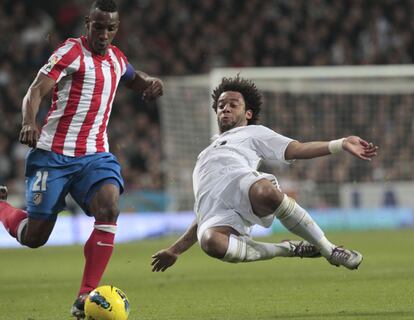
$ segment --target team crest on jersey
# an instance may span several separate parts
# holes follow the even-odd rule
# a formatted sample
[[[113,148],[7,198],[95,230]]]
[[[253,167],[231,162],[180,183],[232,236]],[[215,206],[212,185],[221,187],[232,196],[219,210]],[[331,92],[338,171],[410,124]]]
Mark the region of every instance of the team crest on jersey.
[[[45,70],[48,72],[50,72],[53,67],[61,58],[61,57],[55,54],[53,54],[49,59],[47,65],[46,63]]]
[[[37,207],[42,201],[42,193],[35,193],[33,197],[33,202]]]

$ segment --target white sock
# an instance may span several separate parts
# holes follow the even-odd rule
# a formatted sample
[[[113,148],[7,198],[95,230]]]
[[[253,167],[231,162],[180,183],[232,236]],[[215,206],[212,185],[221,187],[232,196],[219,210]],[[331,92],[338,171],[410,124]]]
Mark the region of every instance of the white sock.
[[[236,263],[239,262],[248,262],[271,259],[275,257],[287,257],[292,256],[292,252],[289,243],[281,243],[277,244],[271,243],[267,243],[255,241],[248,237],[244,236],[237,236],[233,234],[229,236],[229,243],[227,251],[225,255],[222,260],[224,261]]]
[[[275,215],[284,226],[290,231],[306,240],[310,243],[317,246],[320,250],[322,255],[327,258],[329,258],[334,247],[335,247],[332,243],[328,241],[323,232],[310,215],[291,198],[286,195],[285,194],[282,202],[275,212]]]

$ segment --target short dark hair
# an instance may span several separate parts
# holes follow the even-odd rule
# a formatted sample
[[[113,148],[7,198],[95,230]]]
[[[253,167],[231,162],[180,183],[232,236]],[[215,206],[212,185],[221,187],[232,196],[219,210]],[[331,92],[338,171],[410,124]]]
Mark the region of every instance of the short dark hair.
[[[262,96],[256,86],[251,80],[245,79],[238,75],[233,78],[222,78],[221,82],[213,91],[212,95],[213,101],[212,107],[216,113],[217,111],[218,99],[223,92],[230,91],[239,92],[244,98],[246,107],[246,111],[250,109],[252,112],[252,118],[248,121],[248,125],[257,123],[262,103]]]
[[[97,8],[102,11],[109,12],[116,12],[118,11],[118,7],[115,1],[113,0],[95,0],[92,4],[90,8],[90,11],[92,11]]]

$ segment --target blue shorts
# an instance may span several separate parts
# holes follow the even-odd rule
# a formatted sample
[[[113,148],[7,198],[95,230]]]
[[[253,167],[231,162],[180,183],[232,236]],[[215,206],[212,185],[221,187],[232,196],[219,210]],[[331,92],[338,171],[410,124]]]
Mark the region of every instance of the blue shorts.
[[[86,214],[91,215],[87,208],[90,201],[100,185],[107,183],[116,184],[122,194],[124,185],[120,165],[115,156],[110,153],[99,153],[77,157],[71,157],[40,149],[34,149],[29,152],[26,161],[26,192],[27,210],[30,217],[46,220],[51,219],[56,219],[58,213],[64,209],[66,205],[65,200],[66,195],[70,193],[73,198],[82,208]]]

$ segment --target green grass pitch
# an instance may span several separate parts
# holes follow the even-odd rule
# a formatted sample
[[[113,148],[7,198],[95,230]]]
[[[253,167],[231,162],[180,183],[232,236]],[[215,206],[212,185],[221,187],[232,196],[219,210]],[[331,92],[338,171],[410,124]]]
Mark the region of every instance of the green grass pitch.
[[[163,273],[151,273],[150,268],[150,256],[156,251],[168,245],[174,238],[151,240],[117,246],[102,283],[118,286],[126,292],[130,300],[132,308],[130,319],[144,320],[227,319],[237,320],[246,319],[285,319],[289,320],[334,319],[346,320],[351,319],[414,319],[414,229],[394,231],[347,232],[329,232],[328,237],[334,242],[361,251],[364,255],[364,261],[359,270],[355,271],[330,266],[324,259],[279,258],[268,261],[240,264],[228,264],[208,257],[196,246],[181,256],[175,266]],[[0,320],[51,320],[70,319],[69,310],[77,291],[83,266],[83,246],[49,247],[33,250],[27,249],[0,249]],[[288,234],[277,234],[262,241],[277,241],[287,238]]]

